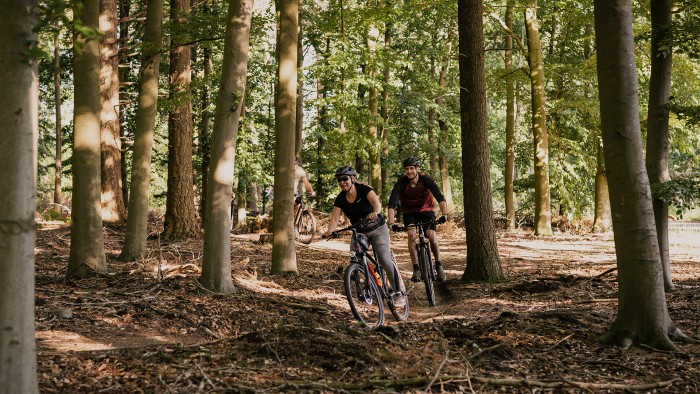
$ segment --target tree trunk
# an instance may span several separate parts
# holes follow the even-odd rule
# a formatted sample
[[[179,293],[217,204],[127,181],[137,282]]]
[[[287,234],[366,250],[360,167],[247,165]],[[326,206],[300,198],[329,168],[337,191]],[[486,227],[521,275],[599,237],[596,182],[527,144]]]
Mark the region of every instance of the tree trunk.
[[[99,75],[100,69],[99,42],[94,39],[87,39],[76,30],[74,41],[74,137],[73,162],[73,183],[71,241],[69,260],[66,277],[71,278],[82,278],[98,273],[107,273],[107,268],[104,247],[100,197],[101,192],[100,177],[100,96]],[[99,0],[84,1],[82,10],[76,14],[84,26],[97,30],[99,21]]]
[[[649,83],[650,87],[648,105],[646,168],[651,185],[662,184],[670,179],[668,167],[669,143],[669,106],[671,85],[672,53],[670,49],[665,50],[661,48],[668,36],[671,22],[672,8],[672,0],[651,0],[652,37],[651,42],[651,73]],[[664,284],[666,291],[672,291],[674,287],[671,277],[668,230],[668,207],[667,202],[659,198],[653,198],[653,205],[656,227],[664,278]]]
[[[119,66],[117,31],[117,0],[100,0],[100,11],[99,26],[104,35],[100,43],[100,58],[101,62],[100,77],[101,125],[101,193],[102,221],[112,223],[120,223],[126,220],[127,213],[122,191],[121,163],[122,159],[120,132],[119,97]]]
[[[493,219],[489,165],[486,102],[486,88],[484,80],[484,63],[483,6],[481,0],[459,0],[458,5],[460,87],[460,104],[461,124],[464,207],[467,245],[468,250],[466,268],[463,276],[463,280],[486,281],[496,281],[504,279],[498,252],[495,227]]]
[[[644,344],[656,349],[667,350],[676,349],[669,338],[681,335],[669,318],[663,283],[663,276],[654,219],[649,179],[645,170],[641,139],[637,94],[638,90],[634,38],[630,0],[595,0],[595,25],[601,120],[605,161],[609,187],[618,272],[618,316],[608,332],[600,339],[604,342],[627,347],[634,343]]]
[[[435,120],[435,109],[431,107],[428,110],[427,120],[428,122],[428,144],[431,150],[428,152],[429,158],[429,172],[431,177],[435,178],[438,171],[438,157],[437,153],[439,149],[439,144],[436,139],[434,126]],[[434,76],[434,72],[431,71],[431,76]]]
[[[224,54],[220,87],[217,99],[211,150],[211,161],[213,165],[208,172],[208,181],[205,229],[204,234],[204,252],[201,275],[199,281],[206,289],[224,294],[235,292],[231,274],[230,230],[231,220],[231,198],[233,183],[237,136],[241,110],[245,94],[249,49],[250,30],[253,8],[253,0],[231,0],[229,4],[224,45]]]
[[[447,156],[445,151],[447,148],[448,127],[442,116],[438,115],[438,122],[440,133],[440,142],[438,150],[438,159],[441,176],[442,191],[445,198],[448,212],[454,212],[454,205],[448,168],[447,163]],[[444,105],[444,95],[447,89],[447,78],[450,60],[452,45],[454,38],[454,32],[451,28],[448,33],[445,51],[443,55],[441,69],[439,77],[439,83],[440,93],[436,99],[436,103],[439,109]]]
[[[54,204],[62,204],[62,136],[61,103],[60,48],[60,35],[58,32],[54,38],[54,74],[55,106],[55,125],[56,139],[55,162],[54,191]]]
[[[595,183],[595,216],[593,226],[593,232],[602,232],[609,231],[612,225],[612,221],[610,213],[610,203],[607,176],[605,170],[603,151],[603,147],[599,143],[597,150],[597,167]]]
[[[132,166],[126,235],[122,251],[118,259],[125,261],[132,261],[145,256],[147,249],[147,238],[148,234],[147,223],[149,207],[151,160],[157,109],[158,87],[158,77],[160,57],[163,11],[163,0],[148,0],[146,8],[146,20],[144,37],[142,45],[142,64],[138,82],[138,104],[135,123],[133,161]]]
[[[509,231],[515,229],[515,195],[513,185],[515,173],[515,120],[516,116],[515,105],[515,83],[513,75],[513,37],[508,33],[505,38],[505,63],[506,105],[506,155],[505,178],[505,197],[506,219],[506,226]],[[514,0],[508,0],[507,5],[505,19],[506,27],[512,31],[513,27],[513,14]]]
[[[297,52],[298,0],[279,0],[280,6],[279,10],[280,20],[279,49],[277,97],[275,112],[275,128],[276,134],[274,187],[275,195],[273,203],[273,237],[272,266],[271,270],[273,274],[297,273],[293,222],[294,138],[295,134],[297,71]]]
[[[172,107],[168,115],[168,172],[166,206],[163,235],[165,239],[181,240],[198,237],[200,233],[195,204],[192,155],[193,131],[191,93],[191,45],[181,45],[177,30],[171,40],[169,78],[170,98]],[[190,12],[190,0],[171,0],[170,7],[170,19],[178,26],[185,25]]]
[[[532,104],[532,115],[534,162],[535,198],[535,235],[552,235],[551,222],[551,208],[549,184],[548,147],[548,138],[546,120],[544,81],[544,71],[539,31],[535,5],[530,5],[525,12],[525,20],[527,36],[528,56],[531,86]]]
[[[3,92],[0,98],[0,153],[4,164],[0,168],[0,257],[0,328],[0,393],[38,393],[34,308],[35,231],[37,152],[38,111],[39,105],[37,60],[30,51],[38,41],[34,28],[38,24],[36,0],[17,0],[3,3],[3,8],[0,14],[0,50],[3,66],[0,79]]]
[[[378,53],[377,46],[379,38],[379,30],[375,23],[370,26],[367,42],[369,51],[368,59],[369,99],[369,113],[367,133],[368,141],[368,156],[370,179],[370,184],[378,196],[382,194],[381,171],[381,157],[380,138],[378,131],[377,123],[379,116],[379,91],[377,81],[377,63]],[[376,0],[369,2],[376,8]]]

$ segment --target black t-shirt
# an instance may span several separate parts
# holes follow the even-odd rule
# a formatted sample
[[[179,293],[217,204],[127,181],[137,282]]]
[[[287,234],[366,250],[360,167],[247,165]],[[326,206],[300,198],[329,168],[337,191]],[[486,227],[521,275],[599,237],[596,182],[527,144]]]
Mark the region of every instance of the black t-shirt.
[[[345,191],[341,191],[336,198],[334,204],[335,207],[339,207],[348,218],[353,225],[360,221],[368,215],[373,212],[373,208],[367,197],[368,193],[373,190],[370,186],[359,183],[355,183],[354,186],[356,188],[357,194],[355,201],[352,203],[348,202]]]

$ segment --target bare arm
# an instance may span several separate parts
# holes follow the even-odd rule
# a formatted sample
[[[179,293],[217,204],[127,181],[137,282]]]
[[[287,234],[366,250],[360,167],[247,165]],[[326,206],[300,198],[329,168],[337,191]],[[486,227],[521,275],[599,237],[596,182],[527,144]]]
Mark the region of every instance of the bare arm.
[[[367,194],[367,198],[373,208],[373,212],[369,214],[369,216],[372,221],[376,220],[378,214],[381,213],[381,203],[378,197],[374,191],[372,190]]]
[[[310,182],[307,178],[306,176],[305,176],[301,178],[306,188],[310,193],[312,196],[316,196],[316,194],[312,187],[312,186]]]
[[[447,215],[448,214],[447,209],[446,201],[442,200],[444,201],[439,202],[439,207],[443,215]]]
[[[388,208],[387,214],[387,221],[389,226],[392,226],[390,225],[394,224],[395,213],[395,209],[393,208]]]
[[[323,235],[328,238],[331,234],[336,229],[340,218],[341,208],[337,207],[334,207],[333,210],[326,233]]]

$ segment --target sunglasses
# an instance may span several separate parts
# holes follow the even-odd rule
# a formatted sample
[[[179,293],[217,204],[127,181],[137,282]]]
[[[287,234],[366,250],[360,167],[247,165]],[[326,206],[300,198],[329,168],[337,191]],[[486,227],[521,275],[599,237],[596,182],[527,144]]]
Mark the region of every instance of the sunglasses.
[[[337,182],[347,182],[350,178],[347,176],[344,176],[336,178],[337,180]]]

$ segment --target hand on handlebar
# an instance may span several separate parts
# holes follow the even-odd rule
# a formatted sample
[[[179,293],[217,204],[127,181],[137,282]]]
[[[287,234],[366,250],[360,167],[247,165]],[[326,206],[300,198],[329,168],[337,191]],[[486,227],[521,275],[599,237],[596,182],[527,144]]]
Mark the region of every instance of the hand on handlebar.
[[[446,223],[448,220],[448,219],[447,215],[442,215],[437,221],[437,223],[442,224]]]
[[[397,232],[401,231],[401,226],[400,226],[397,224],[393,224],[391,225],[391,229],[393,232]]]

